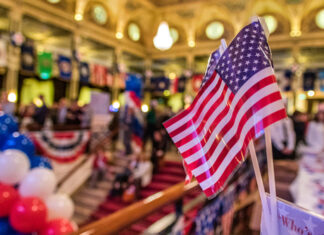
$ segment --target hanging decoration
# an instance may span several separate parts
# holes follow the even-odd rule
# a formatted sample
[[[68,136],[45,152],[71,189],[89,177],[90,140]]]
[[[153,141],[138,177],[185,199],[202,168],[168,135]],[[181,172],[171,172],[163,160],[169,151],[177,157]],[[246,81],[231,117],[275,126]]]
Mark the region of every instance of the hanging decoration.
[[[192,79],[192,87],[195,92],[198,92],[201,86],[204,75],[202,74],[197,74],[193,76]]]
[[[312,71],[306,71],[303,75],[303,87],[304,91],[314,90],[316,77],[316,73]]]
[[[58,65],[60,73],[60,77],[65,80],[69,80],[71,79],[72,71],[72,65],[71,60],[70,58],[63,55],[59,55],[58,60]]]
[[[28,40],[22,45],[21,50],[21,69],[23,73],[32,74],[34,73],[35,69],[35,54],[34,45],[32,41]]]
[[[80,62],[79,64],[79,68],[80,82],[83,83],[88,84],[89,82],[90,75],[90,71],[89,64],[85,62]]]
[[[43,155],[59,162],[70,162],[76,160],[85,151],[90,138],[90,135],[89,131],[66,131],[61,132],[47,131],[41,132],[30,132],[29,135],[33,141],[38,151]]]
[[[94,64],[93,64],[89,67],[91,67],[91,73],[90,82],[94,85],[103,87],[104,86],[112,86],[113,79],[112,75],[108,69],[108,68],[102,65]]]
[[[46,52],[41,52],[43,53],[39,53],[38,56],[37,71],[40,77],[45,80],[50,78],[52,74],[52,68],[53,62],[52,53]]]
[[[158,92],[162,92],[169,89],[170,85],[170,79],[166,77],[154,77],[156,78],[151,78],[151,85],[152,91]]]

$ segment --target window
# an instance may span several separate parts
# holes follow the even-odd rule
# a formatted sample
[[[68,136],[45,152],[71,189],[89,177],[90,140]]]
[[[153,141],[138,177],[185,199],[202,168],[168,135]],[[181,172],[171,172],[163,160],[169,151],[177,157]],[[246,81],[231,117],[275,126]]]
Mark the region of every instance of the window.
[[[170,34],[173,41],[173,43],[177,42],[179,38],[179,34],[177,30],[178,29],[172,28],[170,28]]]
[[[138,25],[134,23],[130,23],[128,27],[128,34],[131,40],[135,41],[139,41],[141,35],[139,26]]]
[[[316,19],[316,24],[319,28],[324,29],[324,9],[320,10],[317,14],[316,17],[315,21]]]
[[[106,24],[108,16],[107,15],[106,9],[101,5],[95,5],[93,8],[93,17],[95,21],[99,24],[103,25]]]
[[[264,16],[263,16],[268,28],[270,34],[274,32],[275,32],[275,31],[277,28],[277,21],[275,17],[271,15],[266,15]]]
[[[206,35],[209,39],[214,40],[219,38],[223,35],[224,31],[224,27],[223,24],[217,21],[215,21],[211,23],[206,27]]]

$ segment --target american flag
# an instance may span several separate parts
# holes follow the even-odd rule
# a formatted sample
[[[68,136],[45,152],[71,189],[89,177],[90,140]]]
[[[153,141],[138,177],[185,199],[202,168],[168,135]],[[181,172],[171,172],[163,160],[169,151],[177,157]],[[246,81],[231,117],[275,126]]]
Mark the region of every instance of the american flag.
[[[165,127],[189,168],[198,181],[205,194],[209,197],[215,194],[222,187],[237,165],[244,160],[246,151],[249,141],[255,137],[266,127],[277,121],[286,117],[286,113],[273,71],[270,50],[262,27],[259,21],[250,24],[242,29],[222,55],[211,78],[202,87],[190,107],[164,123]]]

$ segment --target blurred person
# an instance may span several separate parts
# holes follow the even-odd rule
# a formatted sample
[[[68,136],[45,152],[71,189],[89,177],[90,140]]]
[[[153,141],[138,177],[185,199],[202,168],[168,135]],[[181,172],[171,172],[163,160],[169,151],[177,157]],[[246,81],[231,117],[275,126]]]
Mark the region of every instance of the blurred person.
[[[150,109],[147,114],[146,117],[146,126],[144,136],[144,148],[145,146],[145,145],[149,139],[152,141],[153,141],[153,137],[155,129],[156,129],[157,117],[156,106],[157,108],[157,102],[156,100],[152,100]]]
[[[70,107],[67,109],[66,118],[66,124],[75,125],[80,125],[81,123],[83,113],[78,104],[76,100],[75,100],[71,103]]]
[[[281,120],[271,125],[271,136],[273,147],[273,155],[274,159],[294,159],[294,152],[295,148],[296,138],[294,130],[293,122],[291,118],[287,117],[287,118]]]
[[[13,115],[15,111],[15,103],[11,102],[8,101],[8,94],[7,92],[3,92],[1,96],[1,104],[0,102],[1,109],[4,113],[8,114]]]
[[[104,177],[105,174],[107,170],[107,166],[108,160],[105,154],[104,149],[102,146],[99,146],[96,151],[95,154],[95,158],[93,164],[93,169],[91,179],[91,184],[90,182],[91,187],[95,187],[98,181],[101,181]]]
[[[157,173],[162,161],[166,151],[167,144],[167,140],[165,136],[163,134],[162,129],[158,129],[154,131],[153,137],[152,152],[151,157],[151,161],[153,165],[153,173]]]
[[[119,112],[115,112],[114,114],[113,112],[113,116],[112,120],[109,125],[108,128],[109,129],[112,143],[112,151],[114,152],[116,149],[117,142],[119,137]]]
[[[84,128],[88,128],[90,127],[91,117],[91,110],[89,104],[85,104],[81,109],[82,113],[81,118],[81,127]]]
[[[59,102],[57,110],[57,124],[65,124],[66,120],[67,112],[68,109],[67,102],[66,98],[61,98],[59,101]]]
[[[44,124],[49,111],[49,110],[46,104],[45,99],[43,95],[41,95],[40,94],[39,99],[41,102],[41,103],[40,107],[36,107],[35,110],[34,115],[33,117],[35,122],[41,126],[45,125]]]
[[[306,143],[308,147],[310,147],[313,153],[319,153],[324,152],[324,103],[320,103],[318,107],[318,111],[313,121],[310,122],[307,127],[306,136]]]
[[[308,120],[308,115],[305,113],[299,111],[295,111],[293,114],[292,119],[293,119],[294,129],[296,137],[296,141],[295,146],[296,146],[300,143],[305,143],[305,138],[306,128]]]
[[[132,143],[132,127],[134,115],[134,111],[133,108],[129,107],[126,107],[124,114],[125,115],[123,119],[123,142],[125,149],[125,153],[126,155],[130,155],[132,152],[131,141]]]
[[[35,106],[32,104],[25,106],[21,108],[20,113],[21,117],[20,132],[23,132],[21,133],[28,131],[28,126],[32,124],[33,124],[34,120],[33,121],[33,117],[35,110]]]

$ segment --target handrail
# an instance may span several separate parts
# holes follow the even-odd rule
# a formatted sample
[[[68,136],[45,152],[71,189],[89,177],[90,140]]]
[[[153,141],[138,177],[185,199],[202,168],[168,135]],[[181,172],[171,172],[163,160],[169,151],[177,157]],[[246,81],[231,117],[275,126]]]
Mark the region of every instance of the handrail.
[[[93,234],[98,235],[102,235],[115,234],[119,231],[144,218],[150,214],[163,206],[167,204],[175,201],[181,198],[186,194],[198,187],[197,181],[194,181],[186,185],[184,182],[175,185],[163,191],[159,192],[114,213],[98,221],[94,222],[79,229],[77,232],[73,233],[75,235],[91,235]]]

